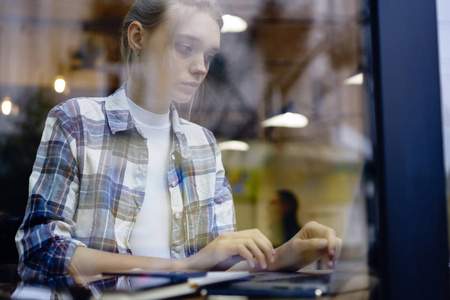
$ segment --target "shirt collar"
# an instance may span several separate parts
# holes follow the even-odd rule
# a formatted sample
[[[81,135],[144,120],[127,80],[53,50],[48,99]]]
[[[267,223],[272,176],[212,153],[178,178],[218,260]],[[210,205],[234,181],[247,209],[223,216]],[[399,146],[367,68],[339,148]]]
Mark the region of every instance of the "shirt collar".
[[[126,86],[126,82],[111,95],[106,99],[105,108],[107,117],[107,121],[112,133],[114,134],[121,131],[133,130],[137,129],[135,122],[131,114],[125,90]],[[190,123],[180,118],[175,106],[172,102],[170,105],[170,117],[174,140],[173,147],[177,151],[185,158],[189,158],[191,154],[188,145],[186,136],[183,129],[184,126]]]
[[[126,81],[122,86],[106,99],[105,108],[107,117],[107,121],[112,133],[114,134],[118,132],[123,131],[130,130],[136,127],[135,123],[131,115],[129,105],[127,101],[125,90]]]

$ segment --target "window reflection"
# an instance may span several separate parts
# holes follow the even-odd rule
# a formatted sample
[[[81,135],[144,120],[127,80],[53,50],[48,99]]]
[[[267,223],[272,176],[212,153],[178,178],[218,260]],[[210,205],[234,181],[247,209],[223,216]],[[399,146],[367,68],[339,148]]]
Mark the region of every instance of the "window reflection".
[[[334,228],[339,236],[343,235],[345,222],[364,161],[370,154],[362,72],[361,4],[355,0],[313,1],[243,1],[223,0],[223,8],[231,20],[233,16],[241,18],[237,23],[238,29],[223,30],[220,53],[213,59],[206,83],[208,88],[195,103],[178,107],[183,116],[213,131],[222,148],[223,161],[234,195],[238,230],[257,227],[276,244],[280,244],[291,236],[284,211],[295,210],[294,200],[300,209],[290,215],[292,226],[298,228],[309,221],[314,220]],[[4,195],[0,210],[9,214],[20,215],[24,213],[28,191],[28,181],[46,116],[51,107],[67,99],[83,96],[106,96],[118,88],[127,78],[127,70],[120,61],[119,30],[122,19],[133,0],[25,1],[4,0],[0,5],[1,44],[0,95],[2,101],[0,123],[0,187]],[[279,190],[288,191],[295,197],[287,207]]]
[[[297,216],[300,224],[314,219],[336,228],[338,233],[342,233],[344,221],[356,182],[361,164],[371,150],[365,127],[363,89],[361,77],[361,64],[360,9],[358,1],[334,1],[328,5],[298,1],[262,1],[256,4],[225,2],[224,6],[248,21],[249,29],[239,34],[223,33],[221,50],[210,71],[208,82],[210,88],[205,101],[195,107],[192,118],[212,129],[221,141],[236,140],[246,142],[250,146],[247,152],[223,151],[223,159],[233,190],[237,212],[238,229],[258,227],[270,234],[267,206],[276,191],[281,188],[292,190],[300,199],[302,209]],[[302,122],[292,118],[293,126],[289,126],[289,116],[303,116]],[[303,123],[297,126],[295,122]]]

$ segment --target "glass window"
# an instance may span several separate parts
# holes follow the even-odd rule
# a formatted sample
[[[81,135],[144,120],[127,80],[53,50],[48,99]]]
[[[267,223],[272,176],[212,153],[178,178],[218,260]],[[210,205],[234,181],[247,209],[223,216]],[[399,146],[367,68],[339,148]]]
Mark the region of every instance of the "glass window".
[[[223,163],[233,193],[238,231],[258,227],[276,246],[284,243],[309,221],[316,221],[335,229],[338,236],[344,237],[351,206],[359,189],[365,161],[372,159],[368,99],[367,64],[366,7],[358,0],[303,1],[292,0],[222,0],[222,6],[225,12],[220,51],[213,59],[205,81],[206,89],[193,103],[177,106],[181,116],[213,131],[221,150]],[[104,97],[111,94],[127,80],[128,71],[120,56],[120,25],[133,0],[51,0],[25,1],[3,0],[0,4],[0,95],[2,113],[0,117],[0,186],[2,197],[0,212],[20,218],[24,213],[28,195],[28,181],[36,155],[46,117],[51,107],[68,99],[79,97]],[[349,240],[349,246],[366,249],[367,240]]]

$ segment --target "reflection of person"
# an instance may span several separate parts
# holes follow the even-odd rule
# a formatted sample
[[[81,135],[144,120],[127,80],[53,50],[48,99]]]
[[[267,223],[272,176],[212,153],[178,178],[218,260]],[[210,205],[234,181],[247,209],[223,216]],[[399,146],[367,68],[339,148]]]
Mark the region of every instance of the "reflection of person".
[[[273,235],[279,240],[279,244],[289,241],[301,228],[297,220],[298,206],[298,202],[294,194],[287,190],[278,190],[274,196],[269,203],[269,215],[271,218],[271,226],[274,232]]]
[[[209,270],[231,257],[241,257],[246,260],[237,264],[234,268],[279,270],[284,269],[297,269],[325,255],[333,259],[339,243],[332,229],[316,223],[309,223],[289,242],[274,250],[270,241],[257,230],[235,232],[235,213],[229,185],[224,175],[220,152],[212,133],[204,128],[179,118],[173,102],[184,103],[191,101],[207,73],[212,59],[219,49],[222,20],[217,0],[137,0],[123,22],[122,53],[129,70],[129,80],[108,98],[79,98],[70,100],[54,107],[48,116],[30,181],[30,193],[25,218],[15,238],[20,255],[19,272],[24,280],[36,280],[56,284],[85,283],[91,275],[137,268],[162,271],[179,270]]]

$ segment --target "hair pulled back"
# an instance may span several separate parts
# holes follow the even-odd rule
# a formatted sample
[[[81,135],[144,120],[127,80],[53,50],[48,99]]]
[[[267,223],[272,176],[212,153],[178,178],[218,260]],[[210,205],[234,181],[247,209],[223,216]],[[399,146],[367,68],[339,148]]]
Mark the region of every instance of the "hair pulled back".
[[[154,30],[163,23],[167,15],[167,11],[172,8],[178,10],[180,17],[188,10],[193,11],[201,10],[210,13],[221,29],[223,25],[222,17],[223,13],[218,0],[136,0],[123,20],[121,30],[121,52],[122,60],[127,64],[131,64],[132,50],[129,44],[128,37],[128,28],[132,22],[137,21],[147,30],[152,31]]]

